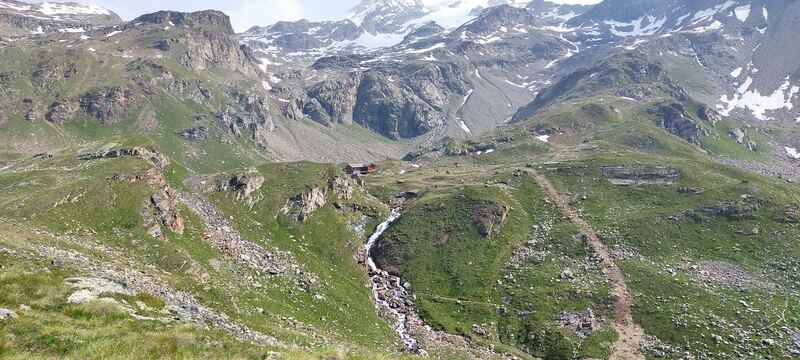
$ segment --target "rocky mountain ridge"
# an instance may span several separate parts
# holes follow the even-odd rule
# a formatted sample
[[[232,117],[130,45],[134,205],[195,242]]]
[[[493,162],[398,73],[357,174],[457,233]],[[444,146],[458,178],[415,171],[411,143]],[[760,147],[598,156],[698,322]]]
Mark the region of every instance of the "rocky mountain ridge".
[[[93,30],[108,40],[133,39],[129,49],[116,47],[120,56],[168,57],[197,72],[216,65],[231,68],[260,83],[267,94],[250,104],[260,103],[259,116],[271,118],[252,138],[264,145],[276,126],[275,116],[289,121],[293,125],[307,120],[333,130],[338,124],[360,126],[392,140],[411,139],[412,147],[447,137],[471,137],[505,124],[550,85],[573,72],[592,65],[621,50],[642,49],[694,61],[708,84],[702,92],[689,88],[693,96],[723,114],[754,120],[773,120],[777,117],[792,127],[797,113],[798,86],[792,75],[797,66],[769,55],[796,25],[791,18],[768,13],[792,13],[792,2],[750,3],[717,0],[669,3],[646,1],[630,3],[607,0],[595,6],[560,5],[540,0],[524,3],[492,4],[475,1],[460,3],[448,14],[440,3],[414,1],[364,2],[345,20],[320,22],[281,22],[265,28],[253,28],[235,38],[223,13],[206,12],[187,15],[171,12],[156,13],[102,30]],[[114,86],[88,97],[82,106],[63,102],[39,111],[60,122],[82,107],[103,119],[129,114],[121,109],[100,111],[93,103],[120,94],[136,95],[133,89]],[[212,111],[227,129],[252,128],[250,123],[220,109]],[[391,33],[393,41],[369,47],[363,46],[365,37],[383,36]],[[135,40],[154,30],[173,35],[150,43]],[[417,14],[415,20],[395,29],[385,24],[400,24],[405,12]],[[446,13],[452,21],[443,25],[434,20]],[[202,89],[197,89],[193,99],[205,99]],[[779,140],[791,148],[798,147],[785,138]],[[229,91],[233,103],[242,103]],[[796,50],[790,45],[785,52],[791,54]],[[81,36],[92,39],[92,31]],[[239,137],[241,130],[230,130]]]
[[[792,358],[800,355],[799,228],[800,131],[796,122],[796,63],[770,48],[796,34],[793,1],[754,1],[606,1],[592,8],[546,2],[387,0],[366,2],[348,20],[283,22],[245,35],[235,35],[225,14],[214,10],[186,13],[164,10],[125,22],[68,32],[8,31],[0,40],[0,330],[4,335],[0,354],[16,357],[110,358],[128,355],[141,358],[460,359],[641,359]],[[370,162],[370,175],[350,176],[343,162]],[[394,42],[368,49],[360,42],[385,35]],[[448,14],[450,24],[430,19]],[[775,85],[779,94],[764,96]]]
[[[0,4],[0,31],[3,35],[38,34],[57,32],[82,32],[97,28],[119,24],[123,21],[118,15],[107,9],[93,5],[88,5],[75,2],[43,2],[31,3],[12,0],[2,0]]]

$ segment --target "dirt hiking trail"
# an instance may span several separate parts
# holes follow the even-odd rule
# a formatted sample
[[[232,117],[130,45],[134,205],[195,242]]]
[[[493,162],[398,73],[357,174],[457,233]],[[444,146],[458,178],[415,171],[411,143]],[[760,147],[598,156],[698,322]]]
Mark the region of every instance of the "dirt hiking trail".
[[[614,316],[613,326],[620,336],[613,346],[612,360],[635,360],[644,359],[644,355],[639,351],[639,345],[644,335],[643,329],[633,321],[631,308],[634,300],[628,288],[620,268],[615,264],[606,245],[602,242],[594,229],[585,220],[581,218],[576,210],[570,206],[570,201],[566,196],[559,194],[547,178],[533,169],[525,169],[532,176],[547,196],[572,223],[579,226],[581,234],[585,237],[586,241],[601,258],[605,275],[611,283],[611,295],[613,300]]]

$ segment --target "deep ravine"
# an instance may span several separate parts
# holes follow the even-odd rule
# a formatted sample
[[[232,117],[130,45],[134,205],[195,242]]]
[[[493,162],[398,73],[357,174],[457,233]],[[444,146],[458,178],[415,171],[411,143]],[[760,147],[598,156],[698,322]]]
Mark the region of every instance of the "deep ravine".
[[[385,221],[378,225],[373,234],[369,237],[365,247],[366,252],[373,297],[376,305],[379,311],[387,311],[393,315],[397,321],[395,329],[398,335],[404,343],[407,350],[414,352],[419,350],[418,343],[416,339],[409,330],[409,320],[412,310],[412,296],[406,287],[403,286],[400,278],[378,268],[370,255],[371,249],[375,244],[377,240],[388,227],[402,215],[398,209],[392,209],[389,216]]]

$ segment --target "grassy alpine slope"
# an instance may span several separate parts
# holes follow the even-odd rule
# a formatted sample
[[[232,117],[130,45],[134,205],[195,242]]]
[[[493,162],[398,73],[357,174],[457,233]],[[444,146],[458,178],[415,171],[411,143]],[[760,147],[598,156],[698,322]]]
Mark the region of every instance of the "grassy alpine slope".
[[[330,203],[316,212],[303,224],[291,216],[275,217],[281,205],[303,193],[308,185],[327,184],[332,176],[341,176],[333,166],[307,163],[270,165],[257,169],[268,175],[263,191],[250,196],[258,199],[251,208],[231,192],[209,190],[209,196],[248,240],[278,254],[285,250],[295,254],[296,270],[313,274],[314,284],[299,284],[294,273],[273,275],[245,266],[239,259],[213,246],[208,240],[207,222],[182,204],[177,205],[186,228],[180,235],[161,225],[162,239],[147,234],[144,212],[159,189],[151,180],[153,165],[137,156],[78,161],[76,154],[111,147],[107,145],[94,148],[68,148],[37,158],[19,158],[5,165],[0,177],[3,189],[2,207],[3,289],[2,307],[14,310],[18,316],[0,323],[4,327],[3,353],[9,356],[106,357],[128,347],[144,357],[261,357],[273,351],[308,358],[324,357],[331,349],[363,357],[397,347],[390,325],[378,317],[371,302],[364,271],[353,259],[362,237],[349,226],[350,219],[362,220],[361,213],[350,206],[337,211]],[[220,332],[224,324],[243,325],[269,339],[265,347],[235,339],[236,334]],[[109,279],[126,290],[97,285],[76,288],[69,279]],[[380,203],[360,202],[369,216],[378,217],[383,210]],[[85,288],[95,295],[86,301],[77,301],[73,295]],[[207,313],[193,313],[192,304],[201,304],[211,310]],[[182,292],[192,299],[171,298],[171,292]],[[135,143],[136,139],[121,139],[115,146]],[[223,321],[213,320],[212,313],[227,314]],[[321,350],[314,352],[291,350],[296,347]],[[248,221],[254,218],[260,219],[258,225]],[[167,183],[181,181],[179,176]],[[144,341],[152,337],[162,341]]]
[[[796,280],[789,269],[796,267],[798,246],[797,212],[799,199],[797,185],[717,164],[714,157],[768,160],[726,135],[731,128],[742,126],[732,118],[706,119],[700,106],[673,86],[662,92],[648,80],[614,80],[615,87],[605,88],[593,83],[606,81],[603,76],[588,72],[555,98],[565,96],[570,100],[543,105],[529,117],[489,135],[465,141],[447,140],[409,156],[415,163],[388,163],[390,173],[370,179],[368,188],[374,193],[386,194],[414,189],[419,199],[407,207],[403,216],[383,234],[385,266],[408,280],[419,300],[415,308],[434,326],[501,346],[513,345],[542,358],[609,357],[617,334],[606,325],[612,318],[608,286],[594,256],[573,225],[565,221],[522,170],[532,167],[549,179],[609,247],[614,262],[620,267],[634,300],[633,320],[645,330],[642,352],[647,357],[681,358],[687,353],[697,357],[763,356],[786,357],[798,352]],[[588,308],[604,321],[587,338],[563,326],[565,316]],[[684,120],[697,126],[697,133],[676,133],[663,123],[663,103],[674,103],[685,109]],[[482,237],[482,219],[491,219],[495,211],[481,202],[488,200],[510,209],[502,229],[494,236]],[[637,55],[612,59],[606,71],[613,73],[643,59]],[[632,101],[617,94],[636,88],[656,91],[641,101]]]
[[[235,53],[213,65],[186,61],[192,44],[153,45],[170,38],[159,22],[128,27],[107,41],[52,34],[52,43],[22,43],[0,49],[0,90],[10,99],[0,125],[0,309],[4,309],[0,355],[5,358],[100,358],[137,356],[143,358],[240,358],[357,359],[412,358],[395,332],[396,318],[385,310],[375,311],[363,243],[394,206],[404,213],[381,236],[371,254],[380,268],[399,277],[412,296],[396,306],[409,309],[432,328],[421,343],[431,359],[505,357],[556,359],[618,357],[629,334],[618,333],[620,297],[609,269],[619,269],[633,304],[626,305],[645,337],[624,347],[647,358],[792,357],[800,352],[800,305],[797,301],[800,198],[797,185],[718,164],[719,158],[767,162],[768,144],[756,130],[712,111],[689,95],[707,86],[695,78],[684,90],[692,65],[638,51],[619,54],[568,76],[544,91],[509,124],[492,133],[464,140],[446,139],[399,159],[380,162],[380,172],[357,181],[345,176],[338,165],[307,162],[275,163],[281,150],[263,129],[301,126],[284,122],[251,90],[259,86]],[[366,137],[363,129],[342,125],[335,133],[347,139]],[[368,135],[365,147],[406,147]],[[585,224],[609,250],[608,259],[587,236]],[[543,176],[554,189],[543,189],[530,172]],[[190,28],[171,29],[191,38]]]

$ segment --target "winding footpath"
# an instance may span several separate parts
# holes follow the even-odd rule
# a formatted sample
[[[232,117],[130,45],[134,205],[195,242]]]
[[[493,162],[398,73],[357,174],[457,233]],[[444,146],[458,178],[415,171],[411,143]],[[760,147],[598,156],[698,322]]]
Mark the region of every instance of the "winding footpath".
[[[635,360],[644,359],[644,355],[639,351],[639,345],[644,336],[644,330],[633,321],[631,308],[634,301],[620,269],[614,262],[607,247],[601,240],[592,226],[579,216],[578,212],[570,206],[568,198],[557,191],[546,177],[533,169],[524,169],[533,177],[545,194],[573,224],[579,226],[581,234],[585,237],[587,242],[601,259],[605,275],[611,283],[611,295],[614,302],[614,319],[613,326],[620,336],[613,346],[612,360]]]

